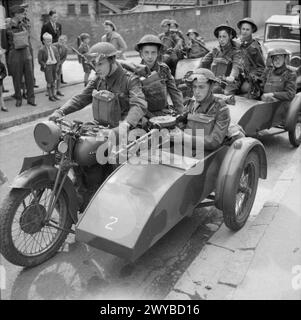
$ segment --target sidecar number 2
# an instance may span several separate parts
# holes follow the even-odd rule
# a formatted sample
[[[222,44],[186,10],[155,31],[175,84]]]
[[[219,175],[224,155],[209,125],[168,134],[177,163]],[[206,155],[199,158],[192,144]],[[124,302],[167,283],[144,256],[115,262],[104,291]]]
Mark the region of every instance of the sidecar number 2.
[[[118,218],[116,217],[110,216],[110,219],[113,220],[113,221],[105,225],[105,229],[107,229],[111,231],[113,231],[113,228],[111,226],[116,223],[118,222]]]

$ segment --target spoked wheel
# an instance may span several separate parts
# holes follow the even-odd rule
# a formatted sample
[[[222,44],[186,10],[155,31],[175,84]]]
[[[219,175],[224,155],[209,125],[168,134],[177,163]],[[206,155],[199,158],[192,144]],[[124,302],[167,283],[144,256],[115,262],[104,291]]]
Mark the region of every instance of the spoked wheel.
[[[256,194],[259,176],[259,159],[257,154],[253,151],[248,154],[242,169],[237,170],[237,176],[234,181],[234,185],[230,186],[225,185],[225,187],[231,187],[233,191],[231,193],[231,197],[225,200],[226,205],[223,211],[224,221],[227,227],[234,231],[238,230],[242,228],[246,222],[248,218],[253,205]]]
[[[289,140],[292,145],[293,146],[297,148],[300,145],[301,141],[301,111],[299,111],[299,115],[295,117],[295,119],[292,126],[289,130],[288,132],[289,136]]]
[[[53,188],[53,183],[49,182],[41,182],[30,190],[28,189],[12,189],[7,196],[0,210],[0,251],[7,260],[14,264],[22,266],[31,267],[42,263],[54,255],[64,242],[72,225],[72,221],[68,213],[66,197],[62,191],[57,200],[56,204],[48,221],[46,219],[48,209]]]

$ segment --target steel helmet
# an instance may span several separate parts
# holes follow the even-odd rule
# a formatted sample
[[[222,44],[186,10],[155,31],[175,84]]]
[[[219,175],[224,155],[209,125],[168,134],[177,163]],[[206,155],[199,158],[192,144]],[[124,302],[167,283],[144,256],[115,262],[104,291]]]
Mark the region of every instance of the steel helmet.
[[[185,76],[185,81],[189,83],[190,84],[192,84],[194,80],[198,80],[200,82],[207,82],[210,80],[216,82],[217,80],[217,79],[212,71],[208,69],[204,68],[199,68],[195,70],[188,72]]]
[[[198,35],[199,37],[199,33],[195,30],[197,29],[189,29],[186,34],[188,37],[189,33],[195,33],[197,37]]]
[[[179,25],[176,20],[172,20],[174,19],[170,20],[169,21],[170,24],[174,24],[176,27],[177,29],[179,26]]]
[[[161,41],[158,36],[150,34],[146,34],[148,35],[144,35],[135,46],[135,50],[139,52],[141,48],[145,45],[155,45],[157,46],[159,50],[163,47],[163,45]]]
[[[287,50],[283,48],[277,48],[270,50],[268,53],[269,57],[275,56],[278,55],[290,55],[290,52]]]
[[[87,55],[88,58],[92,60],[92,59],[96,59],[96,62],[111,57],[116,56],[117,52],[117,50],[111,43],[103,42],[98,42],[91,47]]]
[[[234,28],[230,27],[231,26],[224,24],[220,24],[222,25],[217,26],[214,31],[214,34],[217,39],[218,37],[218,32],[221,30],[225,30],[230,34],[234,37],[232,38],[236,38],[237,34]]]
[[[161,22],[160,26],[163,27],[169,25],[170,25],[170,20],[168,19],[163,19]]]
[[[245,18],[241,20],[237,23],[237,27],[240,29],[242,24],[245,23],[247,23],[251,25],[252,27],[253,32],[254,34],[257,30],[257,26],[252,18],[248,17],[245,17]]]

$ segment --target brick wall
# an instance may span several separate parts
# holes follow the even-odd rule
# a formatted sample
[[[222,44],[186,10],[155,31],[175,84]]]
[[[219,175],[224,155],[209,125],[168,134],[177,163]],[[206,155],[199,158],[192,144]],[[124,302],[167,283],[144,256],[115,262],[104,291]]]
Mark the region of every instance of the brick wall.
[[[41,18],[42,14],[47,14],[50,9],[55,8],[60,16],[59,21],[63,27],[63,33],[68,36],[70,45],[76,45],[76,38],[81,32],[87,32],[92,35],[91,44],[99,41],[104,32],[103,24],[104,20],[110,19],[117,25],[118,31],[124,38],[128,45],[128,50],[133,50],[135,44],[144,34],[151,33],[156,34],[161,32],[160,27],[161,20],[167,17],[176,19],[180,25],[180,29],[185,33],[190,28],[196,28],[205,39],[209,41],[214,39],[213,30],[219,24],[224,23],[228,20],[231,26],[235,26],[237,21],[243,17],[244,7],[243,2],[239,2],[205,7],[191,8],[140,13],[106,15],[96,18],[95,13],[94,1],[76,1],[72,0],[58,1],[59,0],[45,1],[30,1],[29,15],[33,23],[32,32],[33,43],[35,50],[41,45],[39,40],[42,23]],[[67,16],[67,3],[76,3],[77,11],[81,3],[88,3],[90,16],[80,16],[77,12],[77,16]]]
[[[160,23],[163,19],[168,17],[176,19],[179,24],[182,31],[186,33],[189,28],[196,28],[205,39],[205,40],[209,41],[214,39],[213,31],[216,26],[227,21],[234,26],[239,19],[243,18],[244,6],[243,2],[237,2],[224,5],[220,5],[192,8],[185,8],[173,10],[159,11],[141,13],[123,14],[113,15],[109,17],[116,25],[120,34],[123,36],[128,45],[129,50],[133,50],[135,43],[145,34],[151,33],[156,34],[161,33]],[[97,42],[104,33],[104,29],[102,24],[104,20],[108,19],[108,16],[100,16],[93,25],[93,34],[97,36],[93,40]]]

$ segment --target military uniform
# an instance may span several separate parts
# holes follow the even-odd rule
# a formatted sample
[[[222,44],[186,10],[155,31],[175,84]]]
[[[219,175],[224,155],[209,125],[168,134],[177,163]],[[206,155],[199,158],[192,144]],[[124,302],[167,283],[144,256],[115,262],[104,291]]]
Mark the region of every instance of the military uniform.
[[[183,98],[181,93],[176,86],[175,80],[171,73],[170,68],[164,63],[157,61],[151,69],[146,66],[145,72],[145,76],[150,75],[153,71],[157,72],[161,80],[151,84],[143,88],[144,93],[148,102],[148,111],[157,115],[162,114],[162,110],[168,107],[167,96],[169,94],[172,101],[175,109],[178,113],[182,113],[184,108],[183,103]],[[141,64],[144,64],[143,60]]]
[[[232,42],[230,42],[224,47],[219,46],[214,48],[202,58],[201,67],[204,68],[211,69],[216,77],[223,77],[231,76],[237,79],[240,73],[241,63],[241,56],[239,48]],[[225,88],[220,84],[215,84],[214,92],[218,93],[222,93],[223,91],[228,94],[235,94],[239,86],[238,82],[232,84],[228,84]]]
[[[197,40],[189,40],[189,41],[187,45],[187,57],[192,59],[195,58],[199,58],[205,56],[208,52],[209,51],[204,48],[205,45],[200,38],[195,39]]]
[[[28,37],[28,44],[26,47],[18,49],[15,48],[14,38],[14,34],[22,32],[27,30],[22,22],[15,22],[12,18],[11,28],[7,30],[6,36],[7,34],[8,50],[9,50],[7,63],[9,66],[10,74],[12,75],[15,92],[16,100],[18,101],[22,101],[21,89],[22,85],[22,79],[24,75],[27,92],[27,97],[28,101],[34,101],[34,80],[33,71],[32,56],[30,51],[30,47],[29,34]]]
[[[218,148],[223,142],[227,134],[230,121],[230,114],[225,102],[213,96],[212,92],[206,99],[199,103],[193,98],[189,101],[185,108],[185,112],[188,112],[186,129],[192,129],[192,134],[195,135],[196,129],[204,129],[204,146],[205,150],[214,150]]]
[[[131,126],[135,127],[141,118],[145,115],[147,108],[147,103],[143,94],[140,81],[138,77],[125,70],[118,64],[118,66],[114,73],[102,80],[99,76],[89,82],[83,91],[66,102],[59,110],[63,112],[65,115],[76,111],[80,110],[92,102],[93,98],[92,96],[93,90],[107,90],[113,93],[117,96],[120,107],[121,115],[120,120],[126,120]]]
[[[162,33],[158,36],[161,41],[162,41],[163,45],[162,54],[163,52],[163,62],[165,62],[169,67],[173,76],[175,76],[177,62],[181,57],[181,53],[183,41],[177,32],[169,31],[168,32]]]
[[[283,65],[279,68],[267,68],[262,76],[263,90],[264,93],[273,93],[275,98],[281,101],[291,101],[295,97],[296,91],[296,73],[290,69],[285,65]]]

